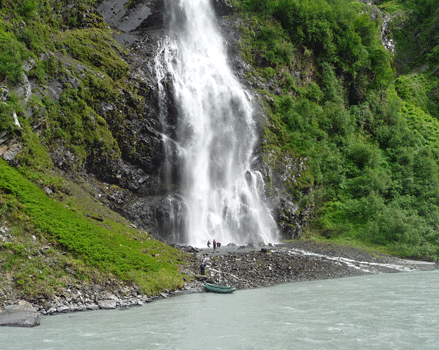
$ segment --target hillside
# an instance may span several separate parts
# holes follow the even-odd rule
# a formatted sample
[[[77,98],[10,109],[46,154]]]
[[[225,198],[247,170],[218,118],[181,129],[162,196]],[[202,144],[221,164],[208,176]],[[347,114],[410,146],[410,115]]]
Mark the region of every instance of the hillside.
[[[187,277],[178,270],[189,258],[179,250],[160,242],[168,238],[171,212],[161,176],[163,153],[161,142],[157,83],[154,71],[154,58],[163,34],[163,1],[27,0],[0,0],[0,154],[4,160],[0,162],[0,223],[1,301],[17,296],[35,300],[72,286],[102,284],[117,280],[136,285],[145,294],[154,295],[181,287]],[[337,0],[265,0],[221,1],[214,1],[221,28],[228,36],[231,61],[242,82],[257,93],[265,116],[256,167],[263,173],[267,188],[267,195],[284,238],[314,237],[369,246],[403,257],[437,260],[439,256],[439,205],[438,36],[437,5],[435,1],[376,1],[370,6],[357,1]],[[168,90],[168,122],[171,126],[175,108]],[[383,46],[383,36],[393,38],[394,52]]]
[[[305,234],[323,236],[334,240],[363,242],[382,246],[397,255],[428,259],[438,259],[438,235],[436,231],[438,214],[438,138],[438,66],[435,58],[438,42],[437,2],[433,1],[375,1],[372,6],[350,1],[294,1],[247,0],[239,3],[240,7],[251,13],[242,29],[243,39],[241,43],[243,56],[253,67],[248,76],[260,90],[270,121],[265,130],[263,147],[266,161],[272,168],[283,167],[286,159],[300,161],[301,167],[292,167],[286,185],[301,211],[314,205],[314,216]],[[283,224],[294,226],[287,218]]]
[[[142,194],[160,189],[153,189],[142,169],[134,166],[142,157],[145,169],[156,169],[148,151],[157,139],[152,136],[146,139],[148,119],[145,103],[149,93],[144,82],[130,81],[130,68],[126,61],[128,52],[113,39],[114,34],[97,11],[95,1],[59,1],[1,1],[0,6],[0,79],[2,90],[0,106],[0,153],[4,159],[0,164],[0,221],[1,301],[23,298],[35,302],[41,298],[50,299],[67,288],[89,290],[94,284],[117,290],[123,290],[125,284],[134,285],[138,291],[149,296],[155,296],[166,290],[181,288],[188,277],[179,271],[188,258],[186,254],[152,237],[150,233],[110,209],[110,204],[127,203],[137,190]],[[137,114],[141,115],[133,128],[124,130],[124,125],[132,123]],[[144,183],[144,188],[138,189],[140,183]]]

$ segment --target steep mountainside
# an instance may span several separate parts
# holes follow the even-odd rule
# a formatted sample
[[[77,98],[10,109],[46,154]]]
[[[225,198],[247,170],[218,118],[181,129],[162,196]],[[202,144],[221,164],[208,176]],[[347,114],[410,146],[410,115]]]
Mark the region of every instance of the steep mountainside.
[[[75,283],[90,283],[116,278],[135,283],[151,294],[181,286],[185,277],[178,272],[178,264],[186,258],[178,251],[150,237],[166,239],[170,231],[172,209],[162,182],[163,152],[155,57],[165,32],[165,2],[161,0],[0,0],[0,154],[4,161],[0,162],[0,253],[2,290],[0,298],[7,299],[14,289],[34,298]],[[439,202],[438,39],[437,2],[432,0],[351,1],[345,0],[213,0],[219,25],[226,38],[230,61],[238,78],[259,100],[261,142],[255,153],[254,167],[262,172],[266,185],[266,196],[284,238],[315,236],[382,247],[393,254],[435,260],[439,255]],[[165,93],[166,125],[174,128],[176,108],[170,80]]]
[[[405,256],[438,259],[437,217],[439,200],[437,189],[438,149],[437,135],[438,127],[438,67],[435,54],[438,44],[437,1],[350,1],[246,0],[239,3],[239,7],[251,13],[242,27],[242,55],[253,66],[247,76],[260,91],[270,121],[265,128],[263,148],[269,169],[285,168],[286,159],[300,161],[301,170],[300,177],[291,172],[283,183],[294,198],[299,211],[314,205],[314,217],[306,235],[322,235],[333,240],[365,242],[384,246],[392,252]],[[282,224],[289,226],[295,223],[280,218]]]

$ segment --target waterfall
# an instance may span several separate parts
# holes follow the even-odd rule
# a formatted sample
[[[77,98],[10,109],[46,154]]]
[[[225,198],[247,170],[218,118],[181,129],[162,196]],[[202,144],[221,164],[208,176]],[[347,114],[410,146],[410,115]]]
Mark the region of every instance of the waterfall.
[[[209,0],[165,0],[170,32],[156,55],[156,69],[159,87],[163,129],[163,139],[166,154],[164,179],[170,192],[170,204],[173,209],[174,231],[172,235],[174,241],[200,247],[214,239],[224,244],[232,243],[240,244],[276,241],[277,227],[262,197],[264,184],[261,174],[251,169],[253,153],[258,138],[251,96],[237,80],[228,64],[224,41],[217,28],[215,15]],[[178,115],[177,121],[169,121],[169,106],[165,102],[168,89],[172,89],[172,104]]]

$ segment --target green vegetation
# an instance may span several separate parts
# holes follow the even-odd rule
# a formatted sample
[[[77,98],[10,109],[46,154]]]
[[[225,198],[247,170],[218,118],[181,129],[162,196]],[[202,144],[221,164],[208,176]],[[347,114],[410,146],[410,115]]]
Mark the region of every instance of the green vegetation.
[[[439,18],[437,14],[438,3],[434,0],[422,0],[416,1],[412,0],[410,1],[400,1],[402,9],[406,10],[407,16],[400,15],[398,20],[394,21],[394,31],[399,47],[400,54],[398,55],[399,65],[401,69],[404,73],[410,73],[413,69],[417,69],[425,64],[438,65],[439,41]]]
[[[302,208],[315,207],[315,218],[304,235],[330,238],[334,242],[373,247],[401,256],[437,260],[439,256],[439,37],[438,5],[436,0],[384,0],[377,6],[392,16],[390,28],[396,42],[396,54],[391,54],[380,44],[383,14],[356,0],[233,0],[242,17],[240,50],[243,58],[252,65],[247,79],[254,79],[269,117],[262,145],[266,162],[275,170],[283,167],[286,159],[299,159],[303,164],[295,176],[285,181],[286,188]],[[69,0],[0,0],[0,83],[9,89],[8,100],[0,103],[0,133],[19,141],[23,150],[14,160],[17,170],[0,161],[0,227],[10,227],[12,239],[0,243],[1,283],[9,279],[27,298],[50,294],[75,283],[96,283],[114,277],[138,285],[149,294],[179,287],[184,282],[177,265],[186,258],[176,250],[154,240],[147,234],[129,227],[126,221],[94,201],[84,187],[60,177],[49,155],[49,150],[60,149],[71,155],[65,167],[73,173],[86,165],[105,173],[104,166],[120,159],[122,142],[134,144],[135,135],[124,136],[125,116],[140,114],[141,98],[128,83],[128,65],[123,59],[125,52],[112,38],[112,32],[95,10],[96,0],[75,0],[75,6],[68,6]],[[15,90],[31,78],[39,85],[26,106]],[[100,112],[103,100],[114,105],[103,118]],[[130,0],[126,5],[130,10],[138,5],[139,0]],[[21,126],[15,125],[14,112]]]
[[[126,76],[128,72],[128,64],[117,55],[121,53],[119,46],[110,36],[108,31],[95,28],[90,29],[72,30],[60,33],[55,40],[55,47],[59,50],[63,50],[72,57],[88,64],[91,68],[96,67],[109,75],[112,79],[116,81]]]
[[[0,161],[0,227],[10,229],[11,238],[0,242],[0,260],[2,267],[0,284],[5,285],[11,281],[24,298],[47,296],[78,283],[103,283],[113,278],[139,285],[142,291],[151,295],[181,287],[184,279],[177,269],[187,259],[181,252],[153,239],[146,233],[133,229],[128,222],[108,209],[104,211],[99,203],[91,197],[92,189],[84,190],[88,183],[78,186],[75,182],[58,176],[49,152],[57,148],[70,155],[67,167],[70,171],[82,170],[85,164],[105,172],[102,159],[106,159],[108,163],[119,160],[121,154],[117,138],[125,117],[139,108],[143,108],[141,104],[125,104],[126,95],[132,102],[140,99],[127,84],[128,65],[122,58],[125,52],[112,38],[112,32],[94,8],[96,0],[76,0],[73,7],[68,0],[0,0],[0,86],[8,89],[7,100],[0,103],[0,139],[6,136],[21,143],[22,150],[14,160],[17,170]],[[20,84],[26,84],[27,78],[37,81],[38,85],[27,105],[15,92]],[[116,106],[106,121],[99,113],[103,101],[110,102]],[[14,112],[17,116],[21,127],[14,122]],[[51,199],[41,188],[51,193]]]
[[[243,38],[241,45],[242,56],[255,67],[248,78],[260,77],[272,88],[261,90],[271,122],[266,127],[264,149],[267,163],[276,168],[286,154],[308,160],[300,178],[287,181],[286,186],[301,206],[316,204],[316,219],[308,229],[308,235],[322,234],[338,241],[360,241],[373,246],[378,245],[399,256],[429,259],[439,259],[439,237],[436,232],[439,223],[438,160],[438,85],[436,52],[438,43],[437,1],[382,1],[379,6],[393,15],[392,27],[398,52],[394,57],[382,46],[380,38],[382,15],[376,12],[371,17],[371,7],[358,2],[346,0],[244,0],[237,4],[247,17],[246,24],[241,27]],[[397,76],[394,66],[404,74]]]
[[[20,81],[22,78],[23,71],[21,66],[22,59],[26,57],[25,49],[23,44],[19,42],[15,36],[0,29],[0,80],[7,80],[14,84]]]
[[[92,6],[97,1],[85,0],[76,1],[74,7],[67,5],[68,1],[23,0],[18,2],[4,1],[0,7],[0,56],[0,81],[11,88],[21,81],[24,73],[23,64],[27,62],[32,68],[26,74],[28,78],[35,78],[42,87],[55,84],[60,96],[34,95],[29,103],[32,111],[32,118],[28,118],[22,104],[12,94],[9,101],[0,105],[0,130],[19,134],[13,118],[14,111],[23,128],[20,135],[24,148],[19,157],[20,164],[28,167],[32,171],[53,167],[48,160],[47,149],[62,147],[75,156],[72,163],[67,166],[72,169],[81,169],[87,159],[92,167],[98,158],[103,157],[114,160],[120,158],[120,150],[113,130],[98,113],[102,100],[119,102],[121,91],[129,91],[126,81],[129,65],[120,57],[125,53],[111,37],[111,32]],[[111,116],[111,122],[123,123],[124,114],[114,112]],[[33,129],[38,126],[42,131],[37,138]],[[123,107],[125,113],[130,108],[137,107]]]
[[[143,291],[151,295],[156,294],[165,289],[174,289],[182,286],[183,280],[176,264],[186,258],[177,250],[153,239],[149,235],[130,228],[120,218],[116,221],[117,216],[102,218],[100,222],[86,217],[88,210],[93,210],[94,215],[98,215],[99,209],[93,208],[82,192],[79,197],[63,195],[63,203],[51,199],[43,191],[1,160],[0,165],[0,221],[13,228],[13,242],[0,242],[0,258],[5,271],[14,272],[16,285],[29,297],[40,292],[49,293],[59,287],[66,287],[67,283],[75,280],[94,282],[114,275],[122,280],[139,285]],[[53,177],[45,180],[46,184],[50,183],[52,188],[66,191],[62,180]],[[42,254],[41,248],[32,240],[46,244],[48,251]],[[59,255],[56,250],[65,251],[64,255]]]

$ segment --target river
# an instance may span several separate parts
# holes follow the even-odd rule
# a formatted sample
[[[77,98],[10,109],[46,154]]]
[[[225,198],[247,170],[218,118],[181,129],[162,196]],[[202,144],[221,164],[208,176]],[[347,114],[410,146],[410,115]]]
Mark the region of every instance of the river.
[[[190,294],[166,299],[143,306],[126,310],[95,311],[43,317],[41,326],[33,328],[0,328],[0,342],[2,350],[73,349],[185,349],[342,349],[437,349],[439,342],[439,300],[438,296],[439,270],[430,271],[383,274],[307,282],[299,282],[252,290],[241,290],[229,295],[221,295],[208,293]]]

